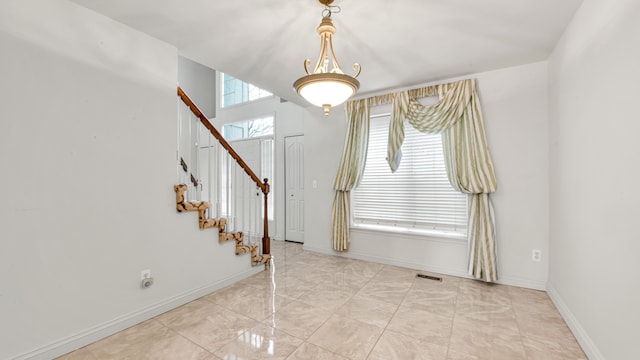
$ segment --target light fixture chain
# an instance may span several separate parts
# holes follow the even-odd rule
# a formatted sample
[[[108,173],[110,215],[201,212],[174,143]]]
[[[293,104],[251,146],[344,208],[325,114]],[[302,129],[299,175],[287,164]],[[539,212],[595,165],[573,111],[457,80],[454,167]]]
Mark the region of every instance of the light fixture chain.
[[[325,5],[325,8],[322,13],[323,18],[330,18],[332,14],[336,13],[336,14],[341,12],[341,10],[340,6],[334,5]]]

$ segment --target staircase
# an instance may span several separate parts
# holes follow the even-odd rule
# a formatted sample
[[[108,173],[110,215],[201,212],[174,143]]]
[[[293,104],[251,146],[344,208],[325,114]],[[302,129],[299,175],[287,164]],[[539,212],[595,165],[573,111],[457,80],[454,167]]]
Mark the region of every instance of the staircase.
[[[219,234],[219,242],[223,243],[230,240],[235,240],[236,245],[235,248],[236,255],[247,253],[251,253],[251,261],[253,266],[261,264],[268,264],[271,258],[271,254],[259,254],[259,246],[255,244],[244,245],[244,232],[235,232],[229,233],[225,232],[226,223],[226,219],[215,219],[206,217],[211,204],[205,202],[195,202],[197,203],[186,202],[184,195],[188,186],[184,184],[174,185],[174,190],[176,194],[176,209],[178,212],[193,211],[197,211],[198,215],[199,229],[218,228]]]
[[[244,187],[248,183],[255,184],[258,190],[257,196],[262,191],[264,202],[264,208],[260,209],[259,201],[256,208],[255,203],[248,220],[244,221],[237,218],[239,211],[234,211],[233,224],[244,224],[251,225],[250,239],[245,239],[245,231],[239,231],[227,232],[228,224],[226,218],[213,218],[209,215],[213,213],[210,202],[204,201],[187,201],[185,196],[189,187],[184,183],[173,186],[176,196],[176,211],[181,212],[198,211],[198,224],[200,229],[217,228],[219,243],[235,240],[235,251],[236,255],[251,253],[251,262],[253,266],[264,264],[268,267],[270,258],[270,241],[268,233],[268,194],[271,190],[267,179],[261,181],[243,160],[184,92],[179,86],[178,89],[178,96],[195,119],[218,141],[220,148],[230,160],[226,163],[235,161],[241,172],[249,176],[244,179],[235,179],[235,181],[244,181]],[[256,243],[247,243],[259,238],[255,235],[260,231],[256,219],[262,216],[262,248]],[[202,183],[191,173],[186,180],[192,183],[195,190]],[[186,174],[188,168],[184,159],[180,158],[179,166]],[[239,202],[237,206],[243,209],[251,206]],[[226,199],[229,203],[234,202],[230,199]],[[241,201],[248,201],[243,197]]]

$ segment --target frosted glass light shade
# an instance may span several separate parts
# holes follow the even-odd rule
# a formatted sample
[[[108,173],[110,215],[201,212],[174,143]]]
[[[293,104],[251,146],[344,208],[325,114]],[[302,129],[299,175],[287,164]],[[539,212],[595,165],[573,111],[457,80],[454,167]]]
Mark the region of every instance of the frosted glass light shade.
[[[299,79],[294,83],[294,87],[297,92],[310,103],[317,106],[325,108],[325,114],[328,114],[329,108],[343,103],[357,91],[359,87],[359,81],[352,77],[347,75],[334,73],[321,73],[319,74],[313,74],[305,76]]]

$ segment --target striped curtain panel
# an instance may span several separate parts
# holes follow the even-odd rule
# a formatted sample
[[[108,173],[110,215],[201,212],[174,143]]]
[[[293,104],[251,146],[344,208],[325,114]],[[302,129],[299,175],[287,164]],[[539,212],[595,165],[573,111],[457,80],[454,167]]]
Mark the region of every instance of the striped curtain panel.
[[[346,110],[348,125],[341,162],[333,186],[335,191],[335,195],[332,210],[332,233],[333,249],[337,251],[347,251],[349,247],[350,203],[350,190],[358,185],[365,167],[369,137],[370,113],[367,99],[351,101],[346,104]]]
[[[469,274],[478,279],[489,282],[497,281],[497,269],[495,255],[495,220],[489,194],[496,191],[496,181],[492,162],[488,151],[482,115],[475,85],[475,79],[468,79],[452,83],[435,86],[440,99],[437,104],[430,106],[423,106],[406,91],[395,94],[389,132],[388,159],[391,170],[395,171],[400,164],[401,158],[400,148],[404,139],[404,128],[403,124],[405,120],[420,132],[442,133],[443,149],[449,180],[453,188],[469,195],[468,204],[469,210],[468,235],[469,257],[468,268]]]

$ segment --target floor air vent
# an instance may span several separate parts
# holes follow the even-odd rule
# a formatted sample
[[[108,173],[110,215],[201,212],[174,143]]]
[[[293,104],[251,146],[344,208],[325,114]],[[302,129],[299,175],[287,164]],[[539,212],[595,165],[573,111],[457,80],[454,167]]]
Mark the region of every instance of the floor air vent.
[[[417,274],[416,277],[421,278],[437,281],[442,282],[442,278],[440,277],[433,276],[422,274]]]

